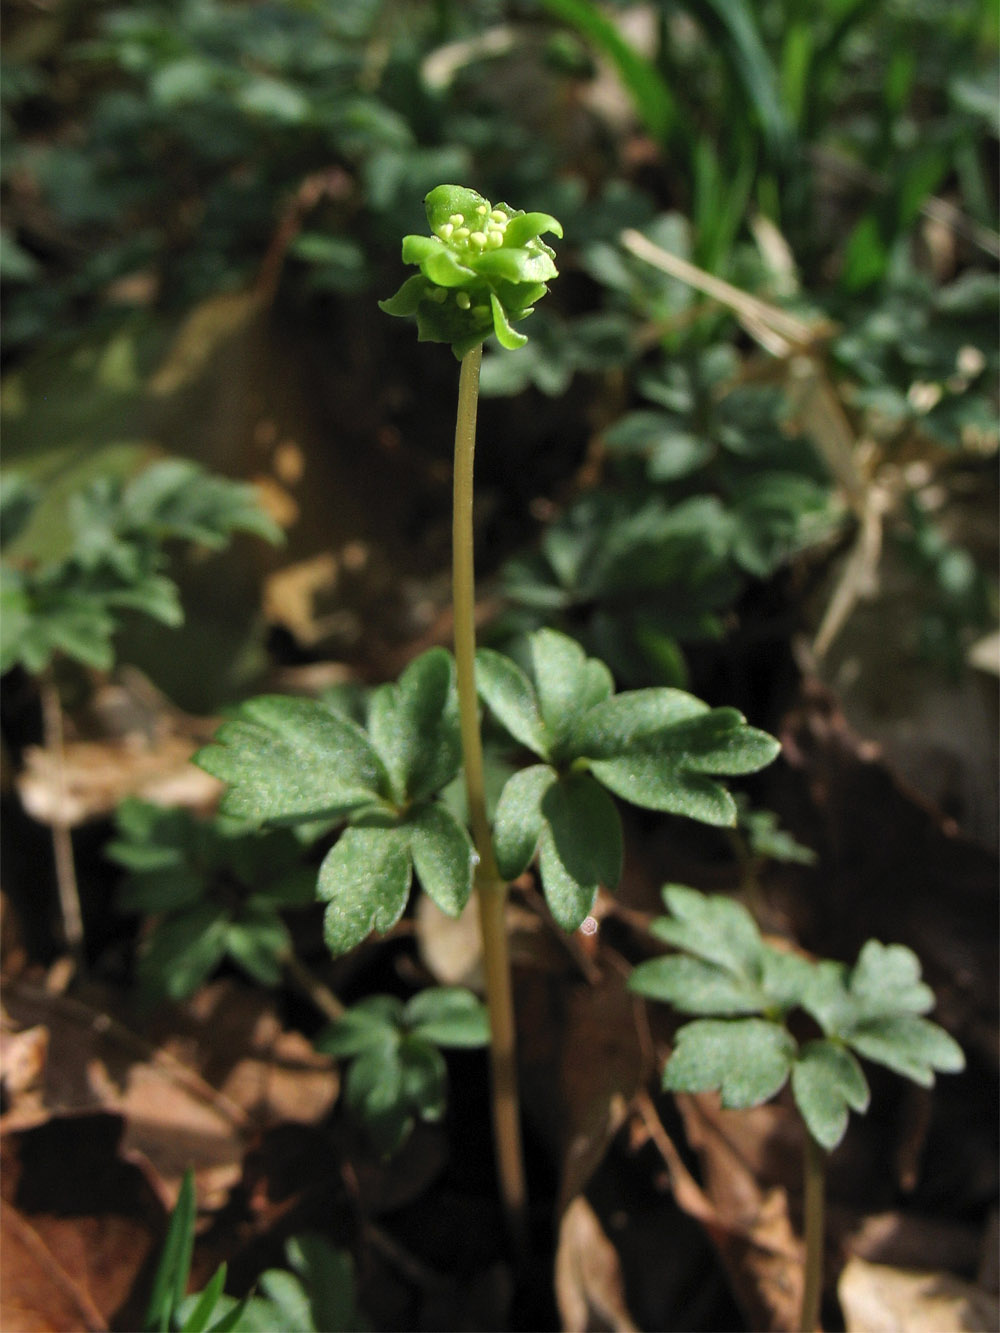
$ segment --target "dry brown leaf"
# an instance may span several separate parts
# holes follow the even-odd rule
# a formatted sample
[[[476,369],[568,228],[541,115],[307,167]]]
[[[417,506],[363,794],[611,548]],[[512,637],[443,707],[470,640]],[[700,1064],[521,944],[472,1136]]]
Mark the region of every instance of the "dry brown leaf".
[[[734,1293],[752,1327],[771,1330],[796,1330],[802,1299],[803,1251],[789,1219],[787,1191],[779,1187],[764,1188],[759,1181],[767,1176],[762,1164],[774,1135],[782,1136],[786,1117],[779,1106],[766,1106],[735,1112],[721,1110],[716,1095],[680,1095],[675,1100],[684,1122],[687,1139],[701,1160],[705,1194],[716,1216],[707,1226],[729,1274]],[[690,1189],[676,1195],[679,1204],[687,1209]]]
[[[626,1305],[624,1283],[619,1256],[586,1198],[579,1194],[567,1206],[560,1221],[555,1267],[555,1291],[563,1329],[568,1333],[587,1333],[591,1330],[607,1330],[611,1333],[632,1333],[637,1327]]]
[[[0,1199],[0,1327],[13,1333],[75,1333],[81,1330],[101,1330],[107,1327],[99,1311],[53,1257],[40,1237],[16,1208]]]
[[[848,1333],[994,1333],[1000,1326],[1000,1303],[995,1296],[946,1272],[918,1271],[893,1268],[854,1257],[850,1259],[841,1274],[838,1291]]]
[[[40,747],[29,747],[25,753],[25,766],[17,779],[17,788],[26,810],[34,819],[46,824],[58,822],[71,828],[90,818],[108,815],[128,796],[136,796],[163,806],[178,806],[205,811],[215,807],[222,784],[189,762],[199,742],[185,736],[167,735],[152,739],[136,734],[115,740],[68,742],[63,750],[63,787],[60,781],[54,754]]]
[[[41,1028],[48,1033],[49,1054],[39,1090],[16,1100],[1,1122],[6,1129],[36,1122],[56,1111],[100,1108],[120,1112],[125,1121],[124,1147],[141,1152],[155,1167],[170,1197],[175,1193],[186,1168],[195,1168],[201,1201],[221,1195],[240,1175],[249,1131],[278,1123],[315,1124],[327,1114],[338,1096],[339,1080],[333,1061],[316,1053],[302,1035],[282,1029],[266,997],[229,980],[204,988],[189,1005],[160,1015],[164,1033],[161,1043],[138,1035],[110,1015],[122,1002],[115,994],[93,991],[91,1004],[15,981],[5,987],[4,1000],[9,1030]]]
[[[103,1329],[114,1323],[120,1327],[136,1327],[145,1293],[136,1292],[136,1281],[164,1234],[166,1213],[156,1179],[139,1160],[129,1160],[122,1147],[123,1118],[101,1113],[55,1116],[44,1124],[2,1135],[3,1248],[0,1256],[5,1309],[3,1329]]]

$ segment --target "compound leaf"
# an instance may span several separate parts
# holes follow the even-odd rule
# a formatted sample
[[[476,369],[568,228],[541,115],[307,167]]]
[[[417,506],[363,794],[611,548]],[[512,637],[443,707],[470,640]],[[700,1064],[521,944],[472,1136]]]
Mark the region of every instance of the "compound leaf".
[[[375,995],[366,997],[346,1010],[315,1039],[314,1044],[318,1050],[339,1058],[353,1057],[372,1047],[380,1047],[394,1040],[403,1023],[404,1005],[395,996]]]
[[[753,772],[771,762],[780,750],[779,743],[767,734],[745,725],[743,717],[732,709],[709,710],[658,731],[635,737],[618,757],[593,760],[590,766],[596,777],[613,792],[635,804],[692,818],[713,825],[734,826],[738,814],[732,795],[718,782],[713,780],[714,775],[737,775]],[[580,728],[574,742],[580,744]]]
[[[578,718],[610,696],[613,690],[613,680],[607,667],[596,659],[588,658],[583,648],[574,640],[554,630],[542,629],[531,635],[529,643],[535,687],[537,694],[539,710],[549,735],[559,742],[569,734]]]
[[[541,809],[551,835],[552,850],[567,874],[589,895],[591,904],[599,886],[615,887],[622,872],[623,838],[620,818],[613,802],[589,774],[572,774],[548,787],[542,798]],[[569,928],[576,929],[582,917]],[[543,886],[547,888],[543,867]]]
[[[407,1104],[415,1110],[421,1119],[435,1122],[442,1117],[446,1106],[447,1070],[444,1059],[437,1049],[415,1034],[402,1039],[398,1048],[398,1056],[401,1066],[401,1094]]]

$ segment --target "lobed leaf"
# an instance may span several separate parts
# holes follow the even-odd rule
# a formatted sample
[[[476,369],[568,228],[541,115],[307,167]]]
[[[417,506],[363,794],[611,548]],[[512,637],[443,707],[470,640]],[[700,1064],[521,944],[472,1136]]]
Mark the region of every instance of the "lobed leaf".
[[[488,1013],[484,1004],[470,991],[456,987],[430,987],[414,995],[406,1004],[403,1019],[414,1035],[436,1046],[448,1047],[475,1048],[488,1044],[490,1037]]]
[[[648,998],[669,1003],[680,1012],[719,1016],[725,1015],[758,1014],[765,1008],[766,999],[760,987],[749,980],[701,959],[678,955],[649,959],[636,966],[629,977],[629,989]]]
[[[961,1048],[942,1027],[926,1019],[909,1014],[869,1021],[851,1031],[847,1039],[854,1050],[863,1057],[884,1066],[925,1087],[933,1086],[935,1072],[958,1072],[965,1068],[965,1058]]]
[[[588,658],[583,648],[574,640],[554,630],[542,629],[531,635],[529,643],[533,675],[539,710],[544,723],[555,744],[570,736],[578,719],[611,697],[614,687],[608,667],[596,659]]]
[[[791,1070],[791,1085],[796,1104],[812,1137],[828,1152],[838,1145],[846,1131],[850,1109],[863,1113],[867,1110],[870,1099],[868,1084],[860,1067],[849,1051],[824,1039],[807,1043],[800,1051]]]
[[[328,903],[324,919],[324,938],[333,955],[345,953],[364,940],[374,930],[384,934],[399,920],[405,908],[411,883],[412,865],[405,831],[398,828],[351,828],[346,829],[324,860],[320,869],[317,890],[319,898]]]
[[[933,1008],[935,1000],[933,992],[921,979],[921,964],[915,953],[901,944],[885,945],[873,939],[863,945],[848,981],[849,991],[857,1006],[859,1019],[890,1013],[924,1014]]]
[[[450,655],[444,648],[435,648],[415,659],[404,671],[397,682],[384,685],[374,691],[369,705],[368,734],[388,773],[394,800],[400,805],[427,799],[449,783],[458,771],[462,759],[454,684],[454,666]]]
[[[473,881],[474,849],[468,832],[442,804],[434,804],[423,807],[403,826],[408,834],[410,850],[417,875],[423,888],[443,912],[455,918],[462,910],[470,897]]]
[[[555,918],[565,930],[576,930],[590,910],[600,886],[615,887],[621,874],[623,851],[623,838],[620,818],[614,804],[593,778],[585,774],[573,774],[546,787],[541,802],[541,811],[546,823],[541,842],[541,877],[546,899]]]
[[[491,649],[483,648],[476,653],[476,677],[478,694],[512,737],[542,758],[548,758],[548,736],[539,709],[533,684],[519,666],[508,657]]]
[[[508,882],[521,875],[534,858],[545,823],[545,817],[542,811],[542,800],[549,787],[558,780],[555,770],[547,765],[535,765],[515,773],[504,786],[494,817],[494,847],[500,872]]]
[[[446,1106],[447,1068],[443,1057],[437,1049],[415,1034],[402,1039],[397,1050],[401,1068],[401,1097],[407,1105],[415,1110],[421,1119],[434,1122],[442,1118]]]
[[[313,700],[279,696],[262,696],[240,705],[231,721],[223,722],[212,743],[197,752],[192,761],[229,785],[221,804],[222,811],[255,824],[338,817],[366,805],[380,803],[389,792],[390,782],[383,764],[365,733],[354,723]]]
[[[701,959],[741,976],[754,976],[759,973],[764,949],[764,942],[754,919],[743,905],[723,895],[707,895],[680,885],[666,885],[663,890],[664,901],[673,916],[657,921],[655,931],[658,938]]]
[[[663,1083],[665,1090],[677,1092],[720,1091],[724,1108],[739,1109],[760,1105],[779,1091],[788,1077],[796,1051],[795,1041],[781,1025],[757,1017],[734,1020],[698,1019],[683,1026],[677,1033],[676,1046],[664,1070]]]
[[[368,996],[350,1007],[315,1039],[314,1044],[318,1050],[336,1057],[353,1057],[372,1047],[378,1047],[395,1040],[404,1019],[404,1005],[396,997],[387,995]]]

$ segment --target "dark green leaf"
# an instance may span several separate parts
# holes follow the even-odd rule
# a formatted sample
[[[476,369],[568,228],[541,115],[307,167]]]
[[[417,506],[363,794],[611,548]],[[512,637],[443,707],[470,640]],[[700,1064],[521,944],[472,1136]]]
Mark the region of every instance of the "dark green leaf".
[[[403,1038],[399,1045],[398,1052],[402,1070],[401,1081],[401,1095],[422,1120],[437,1121],[443,1115],[446,1104],[447,1082],[447,1071],[444,1059],[438,1050],[416,1035]]]
[[[489,1021],[486,1007],[471,991],[454,987],[430,987],[420,992],[407,1002],[404,1014],[405,1023],[416,1036],[437,1046],[471,1048],[485,1046],[489,1041]]]
[[[176,1204],[172,1213],[144,1321],[144,1329],[164,1333],[170,1328],[171,1316],[185,1294],[193,1250],[196,1207],[193,1170],[188,1169],[184,1175]]]
[[[341,816],[361,806],[378,802],[389,793],[389,780],[382,763],[364,732],[348,719],[311,700],[279,696],[263,696],[240,705],[232,720],[222,724],[213,743],[197,752],[193,761],[229,785],[221,806],[226,813],[256,824]]]
[[[188,997],[207,979],[222,960],[225,953],[228,921],[224,910],[212,903],[200,903],[161,922],[154,929],[138,965],[140,979],[153,995],[179,1000]]]
[[[442,647],[423,654],[409,665],[395,684],[383,685],[373,693],[370,705],[368,729],[371,740],[389,775],[397,804],[424,800],[435,794],[454,777],[460,765],[461,751],[454,686],[454,669],[451,657]]]
[[[476,653],[476,677],[478,693],[499,721],[513,737],[542,758],[547,758],[548,737],[539,709],[533,685],[523,671],[509,658],[493,650],[483,648]]]
[[[494,824],[494,844],[499,870],[507,881],[515,880],[530,864],[536,852],[545,822],[541,804],[546,791],[557,781],[557,773],[547,765],[535,765],[515,773],[506,783],[497,806]]]
[[[411,856],[422,887],[446,915],[457,916],[464,907],[472,890],[474,859],[474,851],[468,832],[442,804],[433,804],[421,808],[404,826],[409,836]]]
[[[283,963],[292,951],[292,943],[288,929],[272,907],[258,899],[251,899],[240,917],[229,925],[225,942],[226,952],[256,980],[265,986],[275,987],[281,981]]]
[[[351,1006],[316,1038],[314,1043],[317,1049],[338,1058],[353,1057],[372,1047],[380,1047],[395,1041],[404,1023],[404,1006],[395,996],[375,995],[366,998]]]
[[[598,887],[615,888],[620,877],[623,852],[623,838],[620,818],[614,804],[596,782],[587,774],[572,774],[548,787],[542,798],[541,809],[551,834],[553,851],[567,874],[589,892],[592,903]]]
[[[324,936],[329,949],[336,955],[346,952],[363,940],[374,930],[384,934],[399,920],[406,906],[410,886],[412,866],[405,833],[396,828],[351,828],[345,830],[322,864],[317,887],[318,896],[329,904],[324,917]]]

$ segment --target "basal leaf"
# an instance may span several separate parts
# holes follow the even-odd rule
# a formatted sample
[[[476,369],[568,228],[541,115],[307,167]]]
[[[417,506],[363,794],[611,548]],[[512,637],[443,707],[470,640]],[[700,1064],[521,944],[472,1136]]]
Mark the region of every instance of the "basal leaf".
[[[470,991],[457,987],[428,987],[411,998],[405,1006],[404,1021],[417,1037],[436,1046],[463,1048],[477,1048],[489,1043],[489,1019],[485,1005]]]
[[[288,929],[275,910],[252,898],[238,919],[231,922],[226,933],[226,952],[246,971],[264,986],[276,986],[281,980],[283,960],[291,953],[292,944]]]
[[[884,945],[875,940],[869,940],[863,946],[848,981],[849,990],[859,1009],[859,1017],[876,1017],[882,1014],[924,1014],[934,1007],[934,993],[921,979],[921,966],[918,957],[902,944]]]
[[[787,1079],[796,1051],[795,1041],[782,1026],[759,1018],[728,1020],[696,1020],[683,1026],[677,1033],[676,1047],[665,1068],[663,1082],[665,1090],[677,1092],[720,1091],[724,1107],[738,1109],[759,1105],[778,1092]]]
[[[595,659],[588,658],[583,648],[574,640],[554,630],[542,629],[531,635],[529,643],[534,681],[540,714],[553,741],[557,743],[570,734],[578,718],[610,696],[613,690],[613,680],[606,666]]]
[[[555,845],[551,829],[547,823],[543,828],[539,844],[539,866],[546,901],[555,920],[567,933],[577,929],[592,909],[597,891],[597,882],[589,878],[583,883],[565,866]]]
[[[434,1122],[442,1117],[446,1104],[447,1070],[444,1058],[435,1047],[416,1035],[403,1038],[399,1045],[398,1054],[401,1066],[401,1092],[407,1103],[414,1109],[421,1119]]]
[[[852,1031],[847,1039],[854,1050],[863,1057],[891,1069],[925,1087],[933,1086],[935,1072],[957,1072],[965,1068],[965,1058],[961,1048],[942,1027],[926,1019],[910,1015],[904,1015],[867,1022]]]
[[[225,955],[228,922],[225,910],[211,902],[198,904],[159,923],[150,936],[147,947],[140,957],[138,967],[139,978],[151,995],[179,1000],[191,995],[211,974]]]
[[[740,714],[731,709],[694,710],[699,701],[678,702],[679,691],[664,691],[670,698],[667,705],[686,709],[689,718],[650,732],[629,732],[623,727],[611,730],[627,747],[615,757],[591,761],[591,771],[610,790],[637,805],[683,815],[710,824],[732,826],[736,821],[736,806],[729,792],[712,778],[716,775],[739,775],[755,771],[775,759],[780,747],[775,739],[745,725]],[[583,742],[590,720],[586,719],[574,736],[574,743],[585,756],[588,748]],[[652,703],[644,700],[638,712],[643,715],[653,711]],[[603,749],[610,749],[611,739],[605,730]],[[608,704],[599,711],[611,717]]]
[[[736,821],[736,808],[732,797],[722,785],[703,775],[691,772],[684,767],[684,757],[662,750],[658,752],[640,752],[620,758],[591,763],[591,770],[601,783],[615,794],[638,806],[684,816],[715,826],[734,826]]]
[[[390,776],[394,798],[400,804],[410,801],[421,801],[435,794],[454,777],[460,765],[461,749],[454,689],[454,667],[450,654],[440,647],[424,654],[409,665],[396,683],[381,686],[372,694],[367,731]]]
[[[494,846],[500,873],[509,881],[517,878],[528,866],[535,855],[545,822],[541,804],[546,791],[557,781],[557,773],[547,765],[535,765],[515,773],[505,785],[496,809],[494,824]]]
[[[347,718],[312,700],[280,696],[264,696],[242,703],[231,720],[223,723],[211,744],[198,751],[193,762],[229,785],[221,805],[224,812],[256,824],[338,817],[367,804],[378,803],[389,794],[389,780],[382,763],[364,732]]]
[[[850,1109],[864,1113],[869,1105],[870,1092],[862,1070],[849,1051],[828,1041],[812,1041],[802,1047],[792,1067],[791,1082],[794,1098],[809,1131],[818,1144],[829,1151],[838,1145],[846,1131]]]
[[[324,919],[324,937],[332,953],[337,956],[356,946],[374,930],[384,934],[398,921],[405,909],[410,887],[412,866],[405,832],[398,828],[350,828],[346,829],[324,860],[320,870],[317,889],[319,898],[328,903]]]
[[[593,778],[586,774],[571,774],[548,787],[542,798],[541,809],[551,832],[554,849],[567,872],[582,885],[590,886],[595,892],[598,886],[615,887],[621,874],[623,851],[623,838],[620,818],[613,802]]]
[[[403,1023],[404,1005],[396,997],[387,995],[368,996],[350,1007],[316,1037],[314,1044],[318,1050],[339,1058],[352,1057],[372,1047],[379,1047],[394,1040]]]
[[[408,834],[414,866],[422,887],[446,915],[455,917],[462,911],[471,893],[473,880],[474,850],[467,831],[442,804],[432,804],[423,807],[403,826]]]
[[[764,945],[758,928],[752,916],[741,904],[723,895],[707,895],[680,885],[666,885],[662,897],[673,916],[656,921],[655,933],[659,939],[740,976],[755,977],[759,973]]]
[[[590,708],[574,727],[572,741],[575,753],[593,759],[613,758],[633,750],[636,744],[693,718],[702,718],[711,711],[706,704],[684,691],[668,688],[629,691],[610,697]]]
[[[647,998],[667,1002],[680,1012],[722,1016],[760,1013],[764,1005],[764,997],[760,987],[749,980],[712,963],[686,956],[673,955],[648,960],[635,967],[629,978],[629,988]]]
[[[533,685],[521,668],[509,658],[493,650],[483,648],[476,653],[476,677],[478,693],[497,719],[513,737],[541,758],[548,758],[548,737],[539,709]]]

